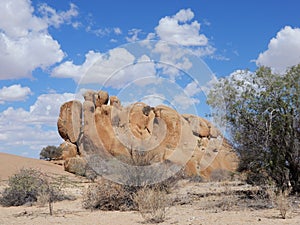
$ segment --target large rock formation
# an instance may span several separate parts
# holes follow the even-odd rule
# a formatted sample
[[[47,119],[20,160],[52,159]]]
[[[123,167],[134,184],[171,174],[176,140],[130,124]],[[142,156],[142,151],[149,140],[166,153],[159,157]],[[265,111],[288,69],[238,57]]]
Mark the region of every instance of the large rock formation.
[[[87,91],[84,95],[85,100],[82,105],[79,101],[71,101],[66,103],[61,106],[59,119],[57,124],[59,133],[65,141],[62,145],[63,149],[63,157],[65,161],[65,169],[70,170],[72,162],[82,161],[90,163],[92,167],[97,163],[98,172],[106,171],[108,166],[116,167],[115,162],[122,164],[137,166],[150,166],[165,163],[182,167],[186,175],[193,176],[199,175],[208,179],[212,171],[219,169],[234,171],[237,166],[237,158],[236,154],[231,147],[223,137],[219,130],[214,127],[210,122],[202,118],[192,115],[185,114],[181,115],[174,110],[166,106],[161,105],[156,107],[152,107],[140,102],[134,104],[123,108],[119,99],[115,96],[109,97],[107,93],[103,91]],[[115,164],[107,164],[108,161]],[[77,158],[82,157],[81,161]]]

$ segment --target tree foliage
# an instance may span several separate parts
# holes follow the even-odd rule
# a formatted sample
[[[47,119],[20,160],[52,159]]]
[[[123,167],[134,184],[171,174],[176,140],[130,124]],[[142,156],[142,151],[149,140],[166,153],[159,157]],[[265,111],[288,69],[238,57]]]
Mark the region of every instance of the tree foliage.
[[[208,96],[208,104],[215,110],[214,113],[220,116],[220,120],[227,123],[230,138],[234,146],[240,155],[240,170],[248,171],[249,181],[262,183],[270,178],[284,191],[290,184],[295,192],[300,192],[300,65],[291,68],[283,75],[273,74],[270,68],[262,67],[258,69],[255,73],[244,71],[233,74],[226,78],[221,78],[214,84]]]
[[[48,147],[44,147],[40,153],[40,159],[47,160],[47,161],[59,159],[62,155],[62,148],[54,146],[46,146]]]

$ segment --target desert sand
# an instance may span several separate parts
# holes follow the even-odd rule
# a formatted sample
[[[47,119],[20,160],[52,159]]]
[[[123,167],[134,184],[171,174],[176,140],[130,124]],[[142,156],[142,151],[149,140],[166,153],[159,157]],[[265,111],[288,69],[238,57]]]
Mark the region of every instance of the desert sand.
[[[291,205],[287,214],[287,219],[282,219],[277,208],[271,207],[260,208],[259,200],[245,200],[240,196],[232,194],[255,188],[239,181],[205,182],[194,182],[186,180],[181,180],[174,188],[169,197],[175,201],[168,209],[165,221],[159,224],[166,225],[172,224],[185,225],[204,225],[223,224],[234,225],[239,224],[243,225],[248,224],[268,224],[272,225],[281,224],[296,225],[300,224],[300,203],[299,198],[289,200]],[[82,207],[82,194],[86,187],[90,184],[89,180],[63,171],[63,167],[49,162],[1,153],[0,154],[0,191],[4,189],[7,184],[7,179],[22,168],[36,168],[48,174],[66,179],[70,185],[65,186],[64,191],[76,197],[76,200],[70,201],[54,202],[54,214],[50,216],[47,206],[32,205],[28,205],[16,207],[4,207],[0,206],[0,225],[7,225],[27,224],[34,225],[58,224],[103,225],[139,225],[146,224],[140,214],[136,211],[123,212],[113,211],[87,210]]]

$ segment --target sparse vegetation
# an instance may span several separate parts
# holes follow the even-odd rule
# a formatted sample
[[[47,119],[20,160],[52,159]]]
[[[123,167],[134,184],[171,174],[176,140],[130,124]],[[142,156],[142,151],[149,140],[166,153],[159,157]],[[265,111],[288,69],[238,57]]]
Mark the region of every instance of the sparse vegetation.
[[[217,170],[213,170],[210,176],[210,180],[212,181],[216,181],[220,182],[221,181],[226,181],[227,179],[227,181],[231,179],[231,173],[229,171],[222,169],[215,169]]]
[[[171,186],[175,184],[181,171],[174,175],[174,176],[160,182],[156,182],[162,177],[164,177],[165,170],[159,170],[159,168],[149,166],[154,158],[149,154],[145,154],[145,152],[135,151],[130,148],[130,157],[128,162],[121,158],[119,159],[125,161],[121,170],[122,180],[122,184],[115,183],[111,181],[102,178],[96,183],[89,186],[84,194],[83,201],[83,207],[87,209],[116,210],[138,210],[146,222],[157,223],[164,221],[167,207],[171,205],[168,195]],[[163,166],[167,167],[172,165],[165,163]],[[93,167],[93,163],[89,166]]]
[[[47,203],[49,206],[49,212],[51,216],[53,212],[53,202],[65,199],[65,197],[57,186],[51,184],[51,183],[44,174],[37,170],[33,169],[21,169],[20,172],[10,177],[7,188],[5,188],[0,199],[0,204],[7,207],[12,206],[18,206],[26,204],[32,204],[36,202],[43,205]]]
[[[289,191],[287,190],[283,190],[285,191],[280,191],[278,195],[276,197],[276,201],[277,207],[279,211],[282,218],[285,219],[288,211],[289,211],[290,207],[290,204],[288,199]]]
[[[92,209],[90,210],[98,209],[107,211],[118,210],[122,210],[122,211],[134,209],[135,207],[132,197],[132,192],[124,186],[105,179],[100,179],[95,183],[90,185],[85,192],[83,196],[83,207],[86,209]]]
[[[266,187],[266,192],[268,199],[270,202],[272,206],[276,207],[279,211],[281,218],[285,219],[287,214],[291,207],[289,200],[290,189],[287,189],[283,191],[282,190],[277,188],[273,185],[270,185]]]
[[[134,196],[134,202],[137,204],[139,212],[146,222],[155,223],[159,223],[164,221],[166,216],[166,212],[167,208],[171,205],[166,190],[162,189],[159,185],[155,185],[151,187],[150,186],[146,186],[138,190],[137,192]]]
[[[154,185],[150,186],[139,187],[135,187],[118,184],[108,180],[104,179],[100,179],[95,183],[90,185],[86,190],[83,196],[83,207],[86,209],[92,209],[90,210],[98,209],[108,211],[119,210],[123,211],[132,210],[138,210],[141,215],[145,220],[147,222],[156,223],[163,222],[165,218],[166,214],[166,210],[171,204],[170,200],[167,195],[167,191],[163,185],[159,184]]]

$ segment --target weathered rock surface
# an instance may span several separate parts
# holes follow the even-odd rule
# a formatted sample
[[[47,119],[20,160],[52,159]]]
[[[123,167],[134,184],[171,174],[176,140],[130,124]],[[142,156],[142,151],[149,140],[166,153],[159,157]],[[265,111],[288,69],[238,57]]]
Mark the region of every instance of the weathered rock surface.
[[[210,122],[202,118],[192,115],[185,114],[181,115],[176,111],[166,106],[162,105],[151,107],[141,102],[125,107],[122,106],[118,98],[114,96],[109,97],[107,92],[102,91],[87,91],[84,95],[85,100],[83,104],[77,101],[68,102],[62,105],[59,119],[58,120],[58,130],[61,137],[65,140],[63,158],[66,160],[65,165],[66,170],[72,171],[73,164],[78,164],[81,158],[85,160],[93,157],[104,161],[105,162],[115,158],[124,163],[136,165],[153,165],[159,163],[166,162],[183,167],[186,175],[193,176],[199,175],[205,178],[209,178],[212,171],[219,169],[234,171],[237,166],[238,159],[236,154],[231,147],[223,137],[219,130],[214,127]],[[106,171],[106,167],[102,165],[101,170]],[[82,113],[83,111],[83,124],[82,121]]]
[[[87,164],[86,160],[82,157],[76,156],[77,157],[72,157],[65,160],[64,164],[65,170],[71,173],[73,173],[79,175],[85,175],[86,171]]]
[[[81,102],[77,101],[73,100],[75,101],[70,101],[63,104],[60,109],[60,113],[57,124],[58,128],[58,131],[60,135],[65,141],[69,141],[72,143],[76,143],[79,137],[80,133],[81,126],[82,120],[82,106]]]
[[[78,154],[77,150],[77,146],[74,144],[67,141],[63,142],[60,146],[60,147],[62,150],[62,159],[65,160],[70,159],[68,158],[76,157]]]

